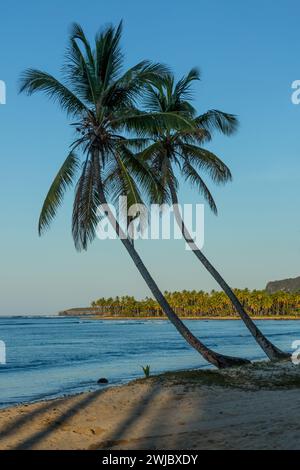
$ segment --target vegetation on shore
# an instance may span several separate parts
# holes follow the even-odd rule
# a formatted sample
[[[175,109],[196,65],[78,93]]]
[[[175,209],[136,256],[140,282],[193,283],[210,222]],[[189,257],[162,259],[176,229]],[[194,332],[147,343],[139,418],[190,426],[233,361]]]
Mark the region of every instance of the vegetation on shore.
[[[148,383],[150,381],[154,384],[161,383],[165,386],[182,385],[189,388],[199,386],[217,386],[225,388],[236,388],[246,390],[262,390],[295,389],[300,388],[300,372],[299,368],[292,364],[291,361],[283,361],[275,363],[264,361],[260,361],[242,367],[238,367],[221,370],[210,370],[196,369],[168,372],[157,375],[154,375],[147,379]],[[146,380],[143,378],[134,382],[140,382]]]
[[[230,301],[224,292],[212,291],[209,293],[202,291],[190,291],[184,290],[181,292],[165,292],[165,296],[177,315],[181,317],[228,317],[237,318],[238,316]],[[263,290],[234,289],[235,294],[239,299],[242,305],[246,307],[251,316],[260,317],[300,317],[300,293],[296,293],[278,292],[271,294]],[[139,301],[132,296],[117,297],[113,298],[101,298],[91,303],[91,307],[97,309],[97,314],[115,317],[164,317],[164,314],[158,303],[154,299],[147,297]]]

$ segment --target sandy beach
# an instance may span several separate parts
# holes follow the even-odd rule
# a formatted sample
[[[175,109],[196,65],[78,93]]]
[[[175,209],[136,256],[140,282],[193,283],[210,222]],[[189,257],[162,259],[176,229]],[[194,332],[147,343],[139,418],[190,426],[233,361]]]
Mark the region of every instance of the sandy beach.
[[[300,449],[300,368],[289,363],[273,366],[262,362],[260,365],[221,371],[192,371],[168,374],[143,380],[135,381],[121,387],[101,388],[95,392],[85,393],[75,396],[5,409],[0,412],[0,450],[9,449],[226,449]]]

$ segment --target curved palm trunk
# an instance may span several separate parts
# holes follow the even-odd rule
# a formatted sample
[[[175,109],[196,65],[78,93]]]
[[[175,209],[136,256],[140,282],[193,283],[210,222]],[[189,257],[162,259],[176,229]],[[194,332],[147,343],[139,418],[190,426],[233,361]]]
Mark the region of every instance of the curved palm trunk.
[[[169,185],[172,201],[175,217],[184,238],[196,256],[216,281],[226,294],[231,301],[237,312],[259,345],[263,350],[270,360],[274,361],[275,360],[286,359],[290,357],[290,354],[283,352],[267,339],[245,311],[242,305],[230,287],[201,251],[194,242],[185,225],[180,213],[178,206],[178,201],[176,191],[171,182]]]
[[[197,351],[201,354],[204,359],[219,368],[225,368],[235,366],[248,364],[250,361],[240,358],[228,356],[225,356],[215,352],[207,347],[197,338],[190,331],[178,317],[165,298],[144,264],[131,242],[120,226],[107,204],[106,198],[101,183],[99,183],[98,188],[100,203],[105,206],[106,214],[111,224],[130,256],[138,270],[147,284],[150,290],[155,298],[170,321],[175,327],[184,339]]]

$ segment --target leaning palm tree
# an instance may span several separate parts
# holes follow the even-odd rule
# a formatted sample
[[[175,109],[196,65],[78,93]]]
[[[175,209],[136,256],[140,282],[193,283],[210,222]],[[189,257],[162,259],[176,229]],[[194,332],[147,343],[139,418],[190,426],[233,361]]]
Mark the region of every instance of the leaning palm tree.
[[[210,191],[199,173],[202,170],[206,171],[215,183],[220,184],[231,180],[231,173],[228,167],[213,153],[203,148],[203,142],[211,139],[211,132],[214,128],[229,136],[237,128],[237,120],[234,115],[215,110],[211,110],[202,115],[197,116],[195,108],[191,105],[191,84],[200,78],[198,69],[194,68],[184,77],[176,83],[172,74],[168,74],[158,81],[148,86],[145,103],[150,111],[156,113],[170,113],[175,112],[193,120],[195,127],[182,130],[175,130],[168,126],[156,128],[151,137],[153,142],[139,154],[142,160],[147,161],[159,178],[162,185],[167,191],[172,202],[176,220],[186,241],[196,256],[227,295],[243,321],[259,345],[271,360],[276,360],[289,357],[289,354],[283,352],[267,339],[246,312],[239,300],[227,283],[194,242],[184,222],[179,209],[177,192],[178,184],[174,169],[177,165],[185,180],[197,188],[207,201],[212,211],[217,215],[217,207]]]
[[[187,119],[174,113],[153,113],[143,112],[138,109],[139,99],[147,84],[167,74],[168,70],[162,65],[144,61],[122,73],[123,56],[120,46],[122,28],[121,24],[116,28],[108,27],[96,36],[94,49],[92,48],[80,26],[76,24],[72,28],[66,62],[63,69],[64,81],[62,82],[45,72],[29,69],[22,75],[20,91],[30,95],[36,92],[41,91],[58,102],[63,111],[77,120],[74,124],[78,136],[71,146],[71,151],[59,171],[46,197],[39,220],[39,234],[49,227],[63,198],[66,189],[75,182],[78,170],[81,170],[76,186],[73,211],[72,233],[77,250],[87,249],[88,244],[94,239],[100,215],[98,209],[99,205],[105,206],[105,214],[155,298],[169,319],[186,341],[200,353],[205,359],[220,368],[249,363],[246,359],[224,356],[213,351],[196,338],[181,320],[177,316],[159,289],[107,201],[123,194],[128,197],[129,202],[142,203],[142,194],[163,193],[147,165],[135,158],[132,148],[136,152],[143,144],[143,135],[153,132],[156,127],[165,126],[178,129],[193,127]]]

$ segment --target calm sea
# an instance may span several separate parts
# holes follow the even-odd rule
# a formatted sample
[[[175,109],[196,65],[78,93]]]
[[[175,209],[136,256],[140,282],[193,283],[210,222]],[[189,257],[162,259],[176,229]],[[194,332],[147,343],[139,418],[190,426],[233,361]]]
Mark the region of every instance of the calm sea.
[[[201,356],[188,346],[169,322],[162,320],[151,321],[135,320],[126,321],[118,320],[114,321],[92,320],[76,318],[50,317],[0,317],[0,339],[6,342],[7,365],[0,365],[0,408],[23,402],[27,402],[60,396],[98,388],[97,381],[100,377],[106,377],[110,384],[120,384],[143,375],[141,366],[149,364],[153,373],[179,369],[208,367]],[[265,358],[241,321],[186,321],[186,323],[198,337],[204,341],[206,345],[224,354],[240,356],[255,360]],[[300,339],[300,321],[259,321],[259,325],[272,341],[285,350],[291,350],[291,345],[294,340]]]

